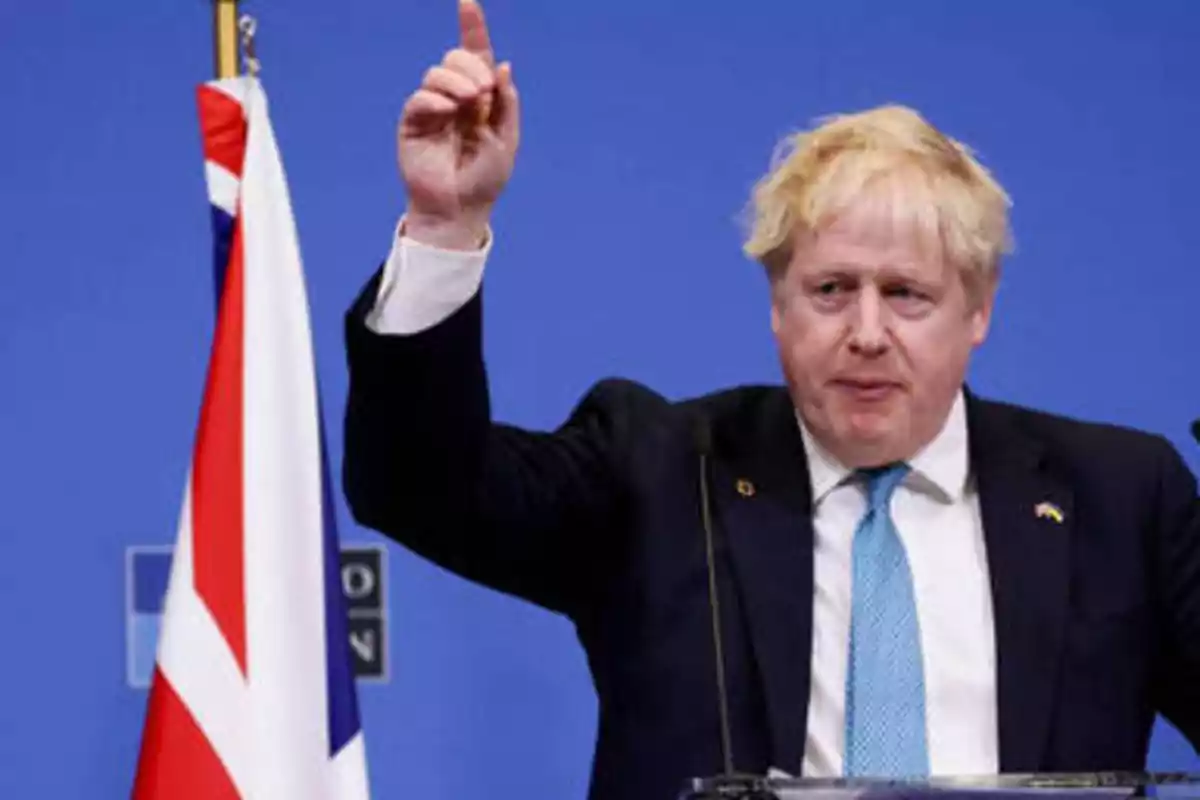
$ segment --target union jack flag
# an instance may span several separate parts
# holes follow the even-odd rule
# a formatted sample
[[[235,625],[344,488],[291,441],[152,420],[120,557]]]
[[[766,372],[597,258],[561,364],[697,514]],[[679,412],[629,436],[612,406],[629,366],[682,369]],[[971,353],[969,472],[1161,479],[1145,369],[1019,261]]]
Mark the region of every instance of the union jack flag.
[[[213,213],[219,305],[205,389],[183,501],[133,793],[135,800],[239,799],[244,800],[358,800],[369,796],[365,750],[357,704],[339,571],[338,549],[302,265],[286,179],[270,122],[266,95],[256,77],[244,77],[208,82],[197,90],[206,176]]]

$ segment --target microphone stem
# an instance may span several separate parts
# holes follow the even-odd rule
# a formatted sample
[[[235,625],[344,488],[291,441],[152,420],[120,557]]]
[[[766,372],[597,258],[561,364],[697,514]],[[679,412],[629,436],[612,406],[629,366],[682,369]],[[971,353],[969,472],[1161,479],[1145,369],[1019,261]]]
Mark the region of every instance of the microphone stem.
[[[701,453],[700,488],[708,573],[708,587],[712,622],[718,698],[718,707],[723,759],[725,776],[733,775],[733,761],[730,726],[728,715],[725,664],[721,632],[719,597],[715,566],[714,540],[709,490],[707,453]]]

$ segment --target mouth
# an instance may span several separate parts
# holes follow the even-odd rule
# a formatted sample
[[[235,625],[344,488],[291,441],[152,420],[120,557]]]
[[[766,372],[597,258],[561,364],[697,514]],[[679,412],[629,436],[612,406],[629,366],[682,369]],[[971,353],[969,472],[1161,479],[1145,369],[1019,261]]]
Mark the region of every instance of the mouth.
[[[902,391],[902,385],[896,381],[876,379],[841,378],[832,382],[835,389],[842,393],[859,402],[872,403],[887,400]]]

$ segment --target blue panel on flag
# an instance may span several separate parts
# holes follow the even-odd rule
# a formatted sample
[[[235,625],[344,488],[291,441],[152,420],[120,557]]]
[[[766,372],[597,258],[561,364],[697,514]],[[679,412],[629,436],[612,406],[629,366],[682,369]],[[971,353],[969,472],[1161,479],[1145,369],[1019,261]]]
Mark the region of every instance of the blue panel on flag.
[[[214,205],[211,209],[214,247],[214,276],[215,296],[218,306],[221,298],[226,273],[229,261],[234,231],[234,218],[222,209]]]
[[[140,614],[161,614],[168,584],[171,564],[171,554],[166,552],[135,552],[132,556],[133,604],[132,612]]]
[[[345,602],[341,577],[342,565],[337,543],[338,538],[336,526],[323,419],[320,428],[320,448],[322,475],[323,523],[323,549],[325,581],[325,614],[328,714],[328,727],[331,757],[336,755],[361,728],[348,635]]]

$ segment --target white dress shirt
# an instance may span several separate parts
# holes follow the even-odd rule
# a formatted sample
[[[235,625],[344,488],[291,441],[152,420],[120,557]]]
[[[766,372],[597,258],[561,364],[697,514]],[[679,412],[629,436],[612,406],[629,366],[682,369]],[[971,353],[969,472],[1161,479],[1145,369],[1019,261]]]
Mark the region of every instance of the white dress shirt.
[[[940,435],[910,462],[911,470],[893,496],[891,512],[912,569],[924,664],[928,747],[933,775],[986,775],[998,772],[998,745],[993,614],[985,548],[977,495],[969,470],[965,402],[960,394]],[[814,500],[814,593],[810,696],[803,775],[807,777],[838,777],[842,774],[845,698],[851,607],[851,545],[854,531],[866,508],[865,488],[818,444],[801,422]],[[440,323],[466,303],[477,292],[493,239],[490,230],[483,246],[477,251],[449,251],[422,245],[400,235],[399,226],[384,270],[376,303],[365,322],[378,334],[414,334]]]
[[[985,548],[977,495],[969,474],[965,401],[960,393],[940,434],[910,462],[911,470],[891,499],[891,515],[906,551],[912,573],[925,676],[927,737],[931,771],[935,776],[995,774],[998,768],[998,744],[993,617]],[[807,777],[839,777],[843,767],[845,695],[851,610],[852,543],[854,530],[866,510],[866,488],[816,442],[801,422],[814,500],[814,593],[810,699],[803,773]]]

